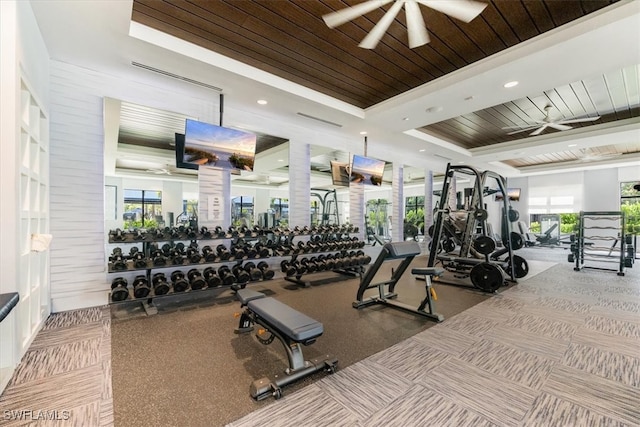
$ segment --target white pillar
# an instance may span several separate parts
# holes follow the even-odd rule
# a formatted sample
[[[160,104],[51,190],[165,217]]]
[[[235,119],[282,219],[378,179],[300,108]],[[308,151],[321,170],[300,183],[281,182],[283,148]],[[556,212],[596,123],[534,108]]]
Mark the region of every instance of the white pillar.
[[[365,222],[364,184],[351,184],[349,188],[349,222],[354,226],[359,228],[359,232],[357,236],[360,240],[364,240],[366,235]]]
[[[198,209],[198,222],[199,226],[205,226],[209,228],[220,226],[226,229],[231,225],[231,184],[230,171],[203,167],[200,167],[198,173],[199,194]]]
[[[392,241],[399,242],[404,240],[404,206],[405,202],[404,197],[404,181],[403,172],[404,172],[402,164],[398,163],[393,163],[392,166]]]
[[[302,227],[310,224],[310,160],[311,150],[309,144],[301,142],[289,141],[289,229],[298,226]]]

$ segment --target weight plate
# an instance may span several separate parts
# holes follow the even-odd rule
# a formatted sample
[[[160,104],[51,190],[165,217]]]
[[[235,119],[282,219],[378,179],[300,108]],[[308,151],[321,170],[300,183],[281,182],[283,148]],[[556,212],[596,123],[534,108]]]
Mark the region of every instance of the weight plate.
[[[510,244],[511,250],[517,250],[523,247],[524,245],[524,240],[521,234],[518,233],[514,231],[513,230],[510,234]],[[505,236],[504,238],[503,236],[502,241],[505,246],[509,245],[508,241],[507,243]]]
[[[529,270],[528,264],[526,260],[520,256],[516,255],[513,255],[513,269],[515,278],[523,278],[528,274]]]
[[[495,241],[489,236],[479,235],[473,240],[472,245],[475,250],[481,254],[488,255],[494,252],[496,247]]]
[[[503,285],[504,279],[502,270],[497,266],[488,262],[484,262],[474,266],[470,272],[470,278],[473,285],[480,290],[487,292],[494,292]]]
[[[516,210],[510,207],[508,211],[508,218],[510,222],[515,222],[519,220],[519,212]]]
[[[480,208],[478,209],[476,209],[473,214],[474,218],[479,221],[484,221],[488,218],[488,214],[487,210]]]
[[[433,237],[434,227],[434,225],[430,225],[432,226],[429,226],[428,231],[428,235],[431,237]]]
[[[456,246],[455,242],[451,239],[449,238],[447,238],[442,241],[442,246],[445,252],[449,253],[450,252],[454,251]]]

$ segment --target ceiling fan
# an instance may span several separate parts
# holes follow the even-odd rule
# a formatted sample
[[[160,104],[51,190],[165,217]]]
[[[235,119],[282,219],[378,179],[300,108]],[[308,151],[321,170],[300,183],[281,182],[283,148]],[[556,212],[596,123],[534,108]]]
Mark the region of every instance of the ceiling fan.
[[[552,128],[561,131],[572,129],[574,127],[566,125],[572,123],[577,123],[594,121],[600,119],[600,116],[579,118],[555,119],[551,118],[550,111],[554,108],[548,104],[544,109],[546,114],[544,120],[535,120],[533,124],[529,124],[518,126],[511,126],[501,128],[504,130],[517,129],[508,133],[508,135],[512,135],[518,133],[533,130],[535,130],[528,135],[532,136],[539,135],[548,128]]]
[[[368,0],[358,4],[323,16],[323,19],[329,28],[334,28],[368,13],[393,1],[395,2],[366,37],[360,42],[359,47],[369,49],[374,49],[404,5],[408,32],[409,47],[414,48],[426,44],[430,41],[419,5],[420,4],[443,13],[467,23],[471,21],[481,13],[488,4],[472,0]]]

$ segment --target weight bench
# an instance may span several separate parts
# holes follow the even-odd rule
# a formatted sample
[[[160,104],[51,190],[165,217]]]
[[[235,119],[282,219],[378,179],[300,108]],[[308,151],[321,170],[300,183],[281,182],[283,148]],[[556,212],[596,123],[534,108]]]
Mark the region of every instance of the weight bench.
[[[289,366],[284,372],[284,376],[275,375],[273,381],[268,378],[264,378],[254,381],[250,388],[250,395],[257,400],[261,400],[273,396],[278,400],[282,395],[281,387],[319,371],[325,370],[330,373],[335,373],[337,362],[337,358],[327,355],[309,360],[304,360],[302,345],[312,345],[323,332],[323,324],[303,314],[275,299],[253,290],[247,288],[238,290],[236,295],[244,309],[240,317],[239,325],[235,332],[239,334],[253,331],[253,324],[261,325],[270,335],[266,339],[260,331],[255,335],[262,344],[269,345],[275,337],[283,344],[289,361]]]

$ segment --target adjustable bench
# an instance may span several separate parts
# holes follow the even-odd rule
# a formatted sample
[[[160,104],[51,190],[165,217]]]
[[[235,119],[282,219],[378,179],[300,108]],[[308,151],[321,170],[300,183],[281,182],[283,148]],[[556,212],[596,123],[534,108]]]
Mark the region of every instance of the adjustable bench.
[[[289,361],[289,366],[284,372],[284,376],[275,375],[273,382],[268,378],[264,378],[254,381],[250,388],[250,395],[257,400],[261,400],[273,395],[277,399],[282,396],[282,387],[304,377],[322,370],[332,373],[336,371],[337,359],[329,355],[305,361],[302,350],[302,345],[311,345],[323,332],[323,324],[303,314],[275,299],[250,289],[237,290],[237,296],[244,310],[240,317],[239,325],[235,333],[245,333],[253,331],[253,324],[261,325],[270,335],[266,339],[260,332],[255,335],[262,344],[269,345],[276,337],[283,344]]]

